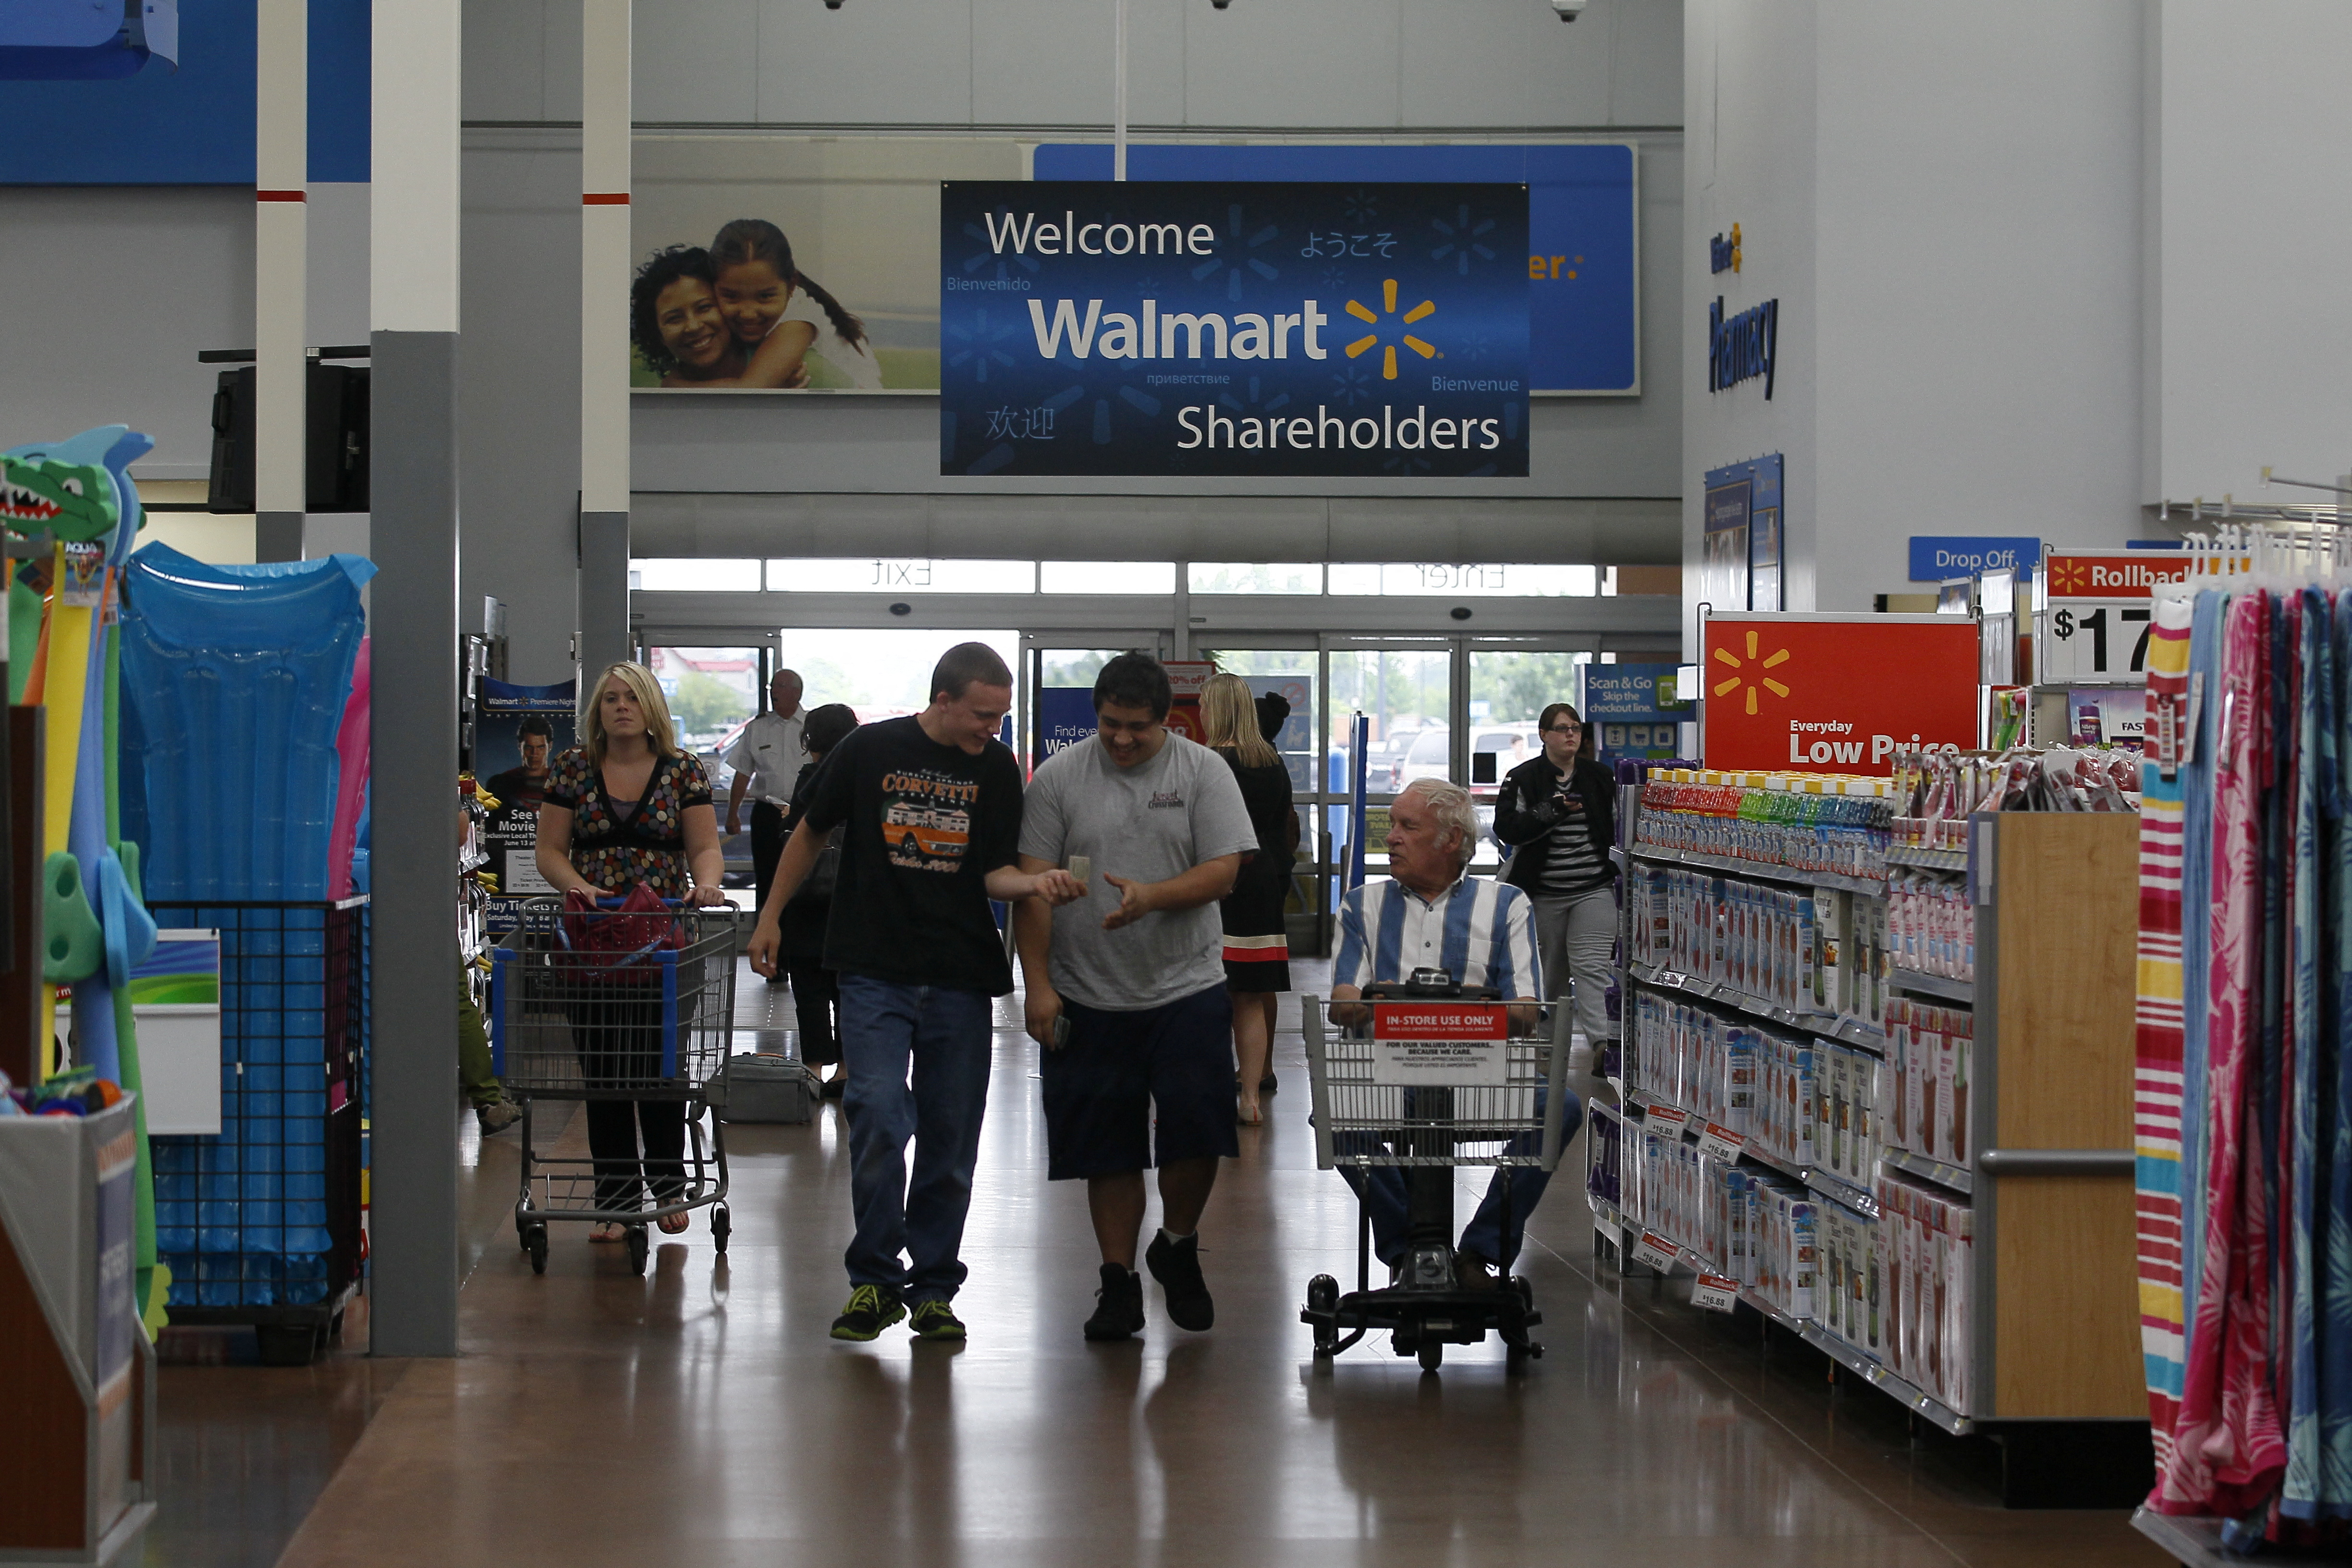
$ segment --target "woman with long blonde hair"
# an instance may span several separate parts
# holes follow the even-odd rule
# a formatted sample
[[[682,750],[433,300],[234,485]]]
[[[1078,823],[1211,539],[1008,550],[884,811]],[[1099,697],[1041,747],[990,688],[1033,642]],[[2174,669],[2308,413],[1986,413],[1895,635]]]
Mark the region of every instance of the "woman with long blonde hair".
[[[560,895],[584,889],[593,898],[625,894],[641,884],[664,899],[711,906],[729,902],[719,889],[723,865],[711,791],[700,762],[677,745],[674,722],[654,673],[635,662],[619,662],[601,671],[582,722],[582,741],[552,762],[539,818],[534,862]],[[637,1153],[642,1132],[646,1176],[663,1232],[683,1231],[688,1216],[677,1205],[683,1192],[684,1108],[681,1100],[590,1099],[585,1105],[598,1210],[635,1213],[646,1194]],[[649,1076],[643,1063],[661,1058],[660,1000],[617,989],[611,995],[577,999],[568,1007],[585,1082],[622,1082]],[[609,1220],[592,1227],[592,1241],[623,1240],[625,1223]]]
[[[1227,985],[1233,1007],[1237,1077],[1237,1118],[1245,1126],[1262,1123],[1261,1085],[1266,1079],[1278,997],[1290,987],[1285,911],[1291,884],[1296,827],[1291,780],[1280,754],[1263,732],[1254,695],[1241,677],[1220,672],[1204,682],[1200,700],[1204,742],[1232,766],[1258,838],[1258,851],[1243,867],[1229,895],[1221,902]]]

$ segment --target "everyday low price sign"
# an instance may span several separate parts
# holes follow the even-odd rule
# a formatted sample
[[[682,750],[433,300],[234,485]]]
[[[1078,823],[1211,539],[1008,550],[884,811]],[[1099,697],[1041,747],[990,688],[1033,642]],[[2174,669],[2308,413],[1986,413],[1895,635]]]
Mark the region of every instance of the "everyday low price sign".
[[[1505,1042],[1508,1034],[1507,1013],[1503,1004],[1437,1002],[1375,1005],[1371,1082],[1383,1087],[1503,1087],[1508,1083]]]
[[[1786,614],[1709,616],[1702,625],[1703,697],[1702,751],[1707,768],[1887,775],[1896,752],[1914,749],[1970,750],[1978,743],[1979,627],[1972,619],[1936,616]]]
[[[1527,185],[1134,182],[950,182],[941,184],[941,472],[946,475],[1525,477],[1528,461],[1529,319]]]

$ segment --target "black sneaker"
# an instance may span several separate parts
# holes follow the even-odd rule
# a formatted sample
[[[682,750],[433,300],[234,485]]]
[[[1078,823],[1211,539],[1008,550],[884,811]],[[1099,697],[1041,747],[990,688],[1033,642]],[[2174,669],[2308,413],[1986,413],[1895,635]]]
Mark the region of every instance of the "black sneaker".
[[[967,1338],[966,1325],[957,1318],[945,1300],[933,1299],[920,1301],[914,1307],[909,1326],[911,1332],[919,1339],[938,1342],[961,1342]]]
[[[1102,1284],[1097,1294],[1099,1305],[1083,1327],[1084,1337],[1090,1342],[1124,1341],[1145,1327],[1140,1276],[1114,1263],[1104,1263],[1100,1270]]]
[[[1153,1276],[1163,1287],[1169,1316],[1179,1327],[1194,1331],[1207,1331],[1213,1324],[1214,1308],[1199,1264],[1197,1234],[1171,1242],[1164,1233],[1156,1237],[1146,1251],[1146,1263]]]
[[[857,1342],[874,1341],[883,1330],[906,1317],[906,1310],[895,1292],[885,1286],[859,1285],[855,1289],[842,1314],[835,1320],[830,1330],[832,1338]]]

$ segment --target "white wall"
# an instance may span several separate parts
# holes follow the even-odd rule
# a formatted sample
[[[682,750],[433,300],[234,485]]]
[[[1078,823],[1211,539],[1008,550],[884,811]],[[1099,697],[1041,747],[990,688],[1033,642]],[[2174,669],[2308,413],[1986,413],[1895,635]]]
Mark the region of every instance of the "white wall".
[[[2343,107],[2345,61],[2352,58],[2352,8],[2336,0],[2161,0],[2153,89],[2160,258],[2149,337],[2151,458],[2140,500],[2317,501],[2343,499],[2284,488],[2259,493],[2260,468],[2327,483],[2352,468],[2352,377],[2346,374],[2344,345],[2352,342],[2352,289],[2346,285],[2352,248],[2352,130]]]
[[[1776,449],[1786,454],[1790,608],[1867,609],[1874,593],[1907,591],[1910,534],[2040,534],[2065,543],[2118,543],[2139,530],[2142,8],[2133,0],[2078,0],[2061,7],[2009,0],[1964,7],[1867,0],[1692,0],[1686,46],[1690,124],[1684,482],[1686,577],[1695,598],[1700,479],[1704,469]],[[1769,404],[1755,381],[1710,395],[1706,385],[1705,302],[1721,290],[1729,310],[1780,298],[1777,387]],[[1738,279],[1707,275],[1706,240],[1739,222],[1747,266]]]
[[[136,470],[146,479],[199,479],[209,470],[211,402],[218,368],[196,363],[199,350],[253,346],[253,201],[249,188],[103,187],[0,187],[0,295],[9,301],[0,333],[0,447],[59,437],[99,425],[121,422],[156,437],[157,448]]]
[[[1222,12],[1198,0],[1130,0],[1130,119],[1139,126],[1338,130],[1674,126],[1679,123],[1680,0],[1596,0],[1583,19],[1564,27],[1541,0],[1249,0]],[[635,114],[640,122],[698,124],[1105,127],[1111,117],[1112,8],[1108,0],[851,0],[836,12],[811,0],[639,0],[635,8]],[[468,0],[465,117],[471,121],[571,121],[579,119],[579,13],[576,0]]]
[[[1792,459],[1813,450],[1815,354],[1815,18],[1811,3],[1760,5],[1743,0],[1695,0],[1686,8],[1686,106],[1685,242],[1677,270],[1681,289],[1680,359],[1685,401],[1681,464],[1686,632],[1694,624],[1702,586],[1697,570],[1705,471],[1776,451],[1787,454],[1782,509],[1788,605],[1811,607],[1819,465]],[[1755,380],[1715,395],[1707,391],[1707,307],[1719,295],[1730,315],[1775,298],[1780,300],[1772,396]],[[1710,272],[1710,240],[1741,228],[1743,258],[1739,271]]]
[[[1838,0],[1822,5],[1817,133],[1818,559],[1840,567],[1819,580],[1819,608],[1868,609],[1872,593],[1906,589],[1909,534],[2034,533],[2062,543],[2119,543],[2138,531],[2141,16],[2139,0],[2009,0],[1964,7]]]
[[[135,470],[146,479],[200,479],[209,472],[211,401],[220,367],[197,363],[198,351],[254,346],[254,205],[249,187],[0,186],[0,292],[12,305],[0,322],[0,361],[14,373],[0,379],[0,447],[66,436],[93,426],[120,422],[155,437],[157,447]],[[324,184],[311,187],[309,341],[315,345],[367,341],[366,186]]]

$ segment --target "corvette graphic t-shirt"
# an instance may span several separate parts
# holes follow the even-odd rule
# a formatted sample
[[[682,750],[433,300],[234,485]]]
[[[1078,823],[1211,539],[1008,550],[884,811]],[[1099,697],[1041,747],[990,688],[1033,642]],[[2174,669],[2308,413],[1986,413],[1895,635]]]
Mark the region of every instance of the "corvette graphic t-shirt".
[[[1012,975],[985,892],[984,876],[1016,860],[1022,806],[1020,772],[1012,752],[992,739],[978,755],[931,741],[912,716],[861,726],[828,755],[814,780],[804,825],[821,833],[847,823],[826,934],[824,965],[835,971],[890,982],[1004,994],[1012,990]]]

